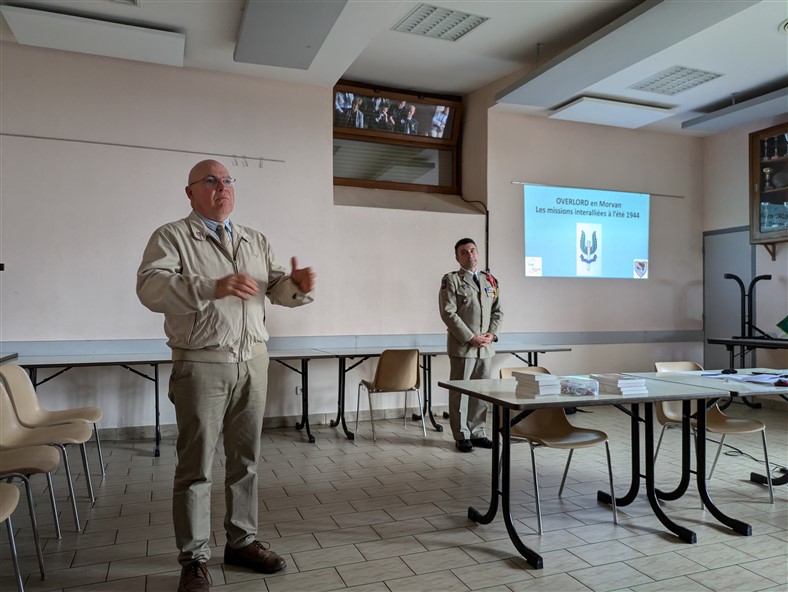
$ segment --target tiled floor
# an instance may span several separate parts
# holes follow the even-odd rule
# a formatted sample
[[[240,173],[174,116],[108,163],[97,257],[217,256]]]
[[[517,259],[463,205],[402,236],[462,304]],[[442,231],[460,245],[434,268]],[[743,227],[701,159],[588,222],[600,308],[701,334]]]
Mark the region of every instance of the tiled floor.
[[[769,505],[767,488],[746,481],[751,471],[763,471],[763,465],[744,455],[721,457],[709,490],[722,511],[751,523],[754,535],[743,538],[720,525],[700,508],[694,485],[682,500],[663,504],[671,518],[697,531],[698,544],[686,544],[666,532],[652,514],[643,492],[632,505],[619,509],[619,526],[612,525],[610,508],[596,503],[596,490],[607,488],[604,446],[576,452],[562,499],[557,494],[566,452],[537,449],[545,534],[537,535],[528,445],[513,446],[515,506],[511,509],[523,539],[544,556],[544,570],[534,570],[521,559],[508,538],[500,513],[491,525],[477,525],[466,518],[469,505],[485,510],[489,501],[489,450],[458,454],[447,434],[429,430],[425,441],[417,423],[403,431],[401,420],[376,422],[378,441],[373,444],[368,423],[363,423],[355,441],[347,440],[339,429],[314,425],[315,444],[310,444],[294,429],[266,430],[260,464],[260,537],[287,559],[287,570],[267,577],[222,565],[223,471],[217,454],[213,502],[214,556],[209,565],[215,591],[266,591],[275,592],[349,590],[360,592],[460,591],[519,592],[530,590],[739,591],[788,589],[788,486],[775,489],[775,505]],[[151,441],[104,441],[107,476],[97,476],[95,451],[91,451],[97,500],[92,509],[85,497],[84,477],[80,472],[76,484],[84,530],[75,533],[61,469],[56,479],[63,538],[55,540],[43,476],[33,477],[48,580],[40,581],[23,500],[14,516],[27,590],[175,592],[179,575],[170,514],[172,476],[175,463],[174,442],[165,439],[161,458],[153,458]],[[606,430],[610,434],[618,493],[623,493],[629,474],[629,420],[615,408],[596,407],[569,417],[574,424]],[[788,465],[788,413],[772,409],[755,410],[736,404],[727,413],[761,419],[767,424],[771,462]],[[658,463],[658,483],[669,487],[678,471],[679,431],[666,432]],[[759,460],[763,458],[759,434],[730,437],[725,441]],[[0,589],[15,590],[7,544],[3,539]],[[73,471],[82,468],[76,450],[71,453]]]

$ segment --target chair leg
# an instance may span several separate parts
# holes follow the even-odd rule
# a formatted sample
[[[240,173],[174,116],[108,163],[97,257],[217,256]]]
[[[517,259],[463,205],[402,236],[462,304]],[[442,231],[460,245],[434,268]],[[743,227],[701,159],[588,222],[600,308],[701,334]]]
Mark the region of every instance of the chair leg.
[[[17,550],[14,536],[12,519],[10,515],[6,520],[7,532],[11,556],[17,583],[17,588],[19,592],[24,592],[24,588],[19,564]]]
[[[614,524],[618,525],[617,518],[617,510],[615,493],[614,488],[612,466],[611,457],[609,447],[609,443],[605,440],[606,453],[608,468],[610,488],[610,493],[613,515]]]
[[[531,452],[532,466],[534,486],[535,503],[537,516],[538,534],[543,534],[542,522],[539,491],[537,469],[535,459],[534,445],[529,440],[529,444]]]
[[[86,443],[82,443],[80,446],[80,450],[82,458],[85,475],[86,484],[87,490],[91,505],[95,504],[95,499],[89,467],[87,455]]]
[[[371,426],[373,438],[373,442],[376,442],[376,436],[374,424],[374,419],[372,410],[372,406],[371,393],[368,389],[368,400],[370,416]]]
[[[75,525],[77,532],[81,531],[81,526],[80,524],[73,483],[67,452],[65,446],[58,444],[52,444],[60,449],[66,474],[67,484],[71,502]]]
[[[569,467],[573,456],[574,449],[570,449],[570,450],[563,475],[558,494],[558,497],[561,497]]]
[[[56,501],[54,491],[53,485],[53,481],[51,473],[47,473],[46,476],[47,480],[54,523],[56,537],[58,540],[62,538],[60,527],[58,514]]]
[[[359,417],[360,411],[360,398],[361,384],[358,385],[357,394],[357,408],[356,413],[355,432],[358,432]]]
[[[103,454],[100,440],[97,425],[97,423],[94,423],[94,435],[95,439],[100,463],[101,475],[104,476],[106,475]]]
[[[407,430],[407,412],[409,391],[405,390],[404,393],[405,397],[404,398],[403,421],[403,428]]]
[[[765,461],[766,476],[769,489],[770,499],[770,503],[774,504],[773,488],[770,465],[768,458],[767,446],[766,442],[765,427],[762,433],[762,437],[764,453]]]
[[[667,424],[663,424],[658,441],[657,445],[655,449],[653,462],[656,463],[657,457],[665,430],[666,430]]]
[[[721,452],[726,435],[722,433],[721,437],[717,452],[707,479],[711,479]]]
[[[698,453],[698,436],[697,431],[694,427],[692,430],[692,435],[691,442],[694,443],[696,454]],[[705,511],[706,507],[704,503],[703,498],[699,496],[698,499],[699,508],[701,511]],[[697,468],[696,471],[697,474]]]
[[[39,565],[42,581],[46,579],[46,575],[41,547],[33,497],[31,492],[30,483],[27,476],[19,474],[18,476],[24,484],[25,488],[34,540],[34,544]]]
[[[423,433],[425,440],[427,436],[426,431],[425,420],[423,411],[422,402],[419,389],[416,390],[416,391],[419,408],[419,413],[421,417],[421,421]]]

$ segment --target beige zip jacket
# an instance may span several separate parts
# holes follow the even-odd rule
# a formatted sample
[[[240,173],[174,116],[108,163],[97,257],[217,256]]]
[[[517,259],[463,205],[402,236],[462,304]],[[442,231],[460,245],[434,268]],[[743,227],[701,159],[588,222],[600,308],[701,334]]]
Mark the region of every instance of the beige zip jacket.
[[[165,314],[164,330],[175,360],[184,360],[232,363],[246,361],[263,354],[269,336],[265,327],[265,297],[275,304],[293,308],[313,301],[312,295],[300,292],[284,268],[275,263],[273,251],[264,235],[252,229],[234,224],[232,254],[220,244],[197,215],[193,211],[188,217],[162,226],[153,233],[145,249],[137,276],[137,294],[142,304],[151,310]],[[243,273],[253,278],[260,286],[260,293],[246,301],[230,296],[218,300],[214,297],[217,280],[234,273]]]

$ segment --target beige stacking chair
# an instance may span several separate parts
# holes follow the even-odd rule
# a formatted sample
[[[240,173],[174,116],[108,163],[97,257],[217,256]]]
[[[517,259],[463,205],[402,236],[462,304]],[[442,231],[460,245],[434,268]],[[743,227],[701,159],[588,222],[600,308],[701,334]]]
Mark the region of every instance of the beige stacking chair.
[[[617,516],[611,459],[607,434],[601,431],[577,427],[569,422],[563,408],[547,408],[535,410],[510,428],[510,437],[515,438],[522,438],[528,441],[531,453],[537,520],[539,534],[543,533],[537,470],[534,451],[535,446],[544,446],[549,448],[568,449],[569,453],[558,494],[561,497],[574,449],[591,447],[603,443],[605,444],[614,523],[617,524]],[[515,368],[500,368],[500,378],[510,378],[514,371],[541,374],[549,373],[545,368],[536,366]]]
[[[0,451],[5,451],[43,445],[55,446],[59,449],[63,460],[76,529],[81,530],[66,446],[70,444],[81,444],[86,483],[91,504],[94,500],[92,486],[87,468],[87,459],[84,445],[91,437],[91,429],[86,423],[77,423],[46,427],[28,428],[22,425],[17,418],[9,395],[4,385],[0,382]]]
[[[33,534],[35,548],[40,570],[41,580],[45,580],[46,576],[33,497],[28,476],[40,472],[46,472],[49,487],[50,497],[56,528],[57,538],[61,539],[55,499],[50,472],[55,470],[59,464],[59,456],[57,450],[49,446],[40,446],[13,450],[0,451],[0,479],[10,482],[14,479],[19,479],[24,483]]]
[[[80,422],[92,424],[99,458],[101,474],[105,475],[104,460],[97,425],[104,415],[99,407],[90,406],[60,410],[48,410],[41,407],[35,388],[26,371],[20,366],[13,364],[0,365],[0,374],[11,396],[15,410],[21,424],[27,427],[45,427],[70,423]]]
[[[419,349],[391,349],[381,352],[373,381],[361,380],[358,386],[356,421],[356,432],[358,429],[360,396],[362,387],[366,388],[368,395],[373,441],[375,441],[375,435],[374,420],[372,412],[372,395],[377,393],[400,392],[405,392],[405,425],[407,425],[407,400],[409,391],[415,391],[417,395],[422,426],[423,434],[426,439],[426,431],[420,393]]]
[[[707,479],[711,479],[721,452],[725,438],[729,434],[761,433],[766,474],[770,497],[770,503],[774,503],[771,469],[769,464],[765,430],[765,424],[759,420],[734,418],[726,415],[721,411],[717,403],[707,409],[707,433],[722,434],[716,455]],[[655,406],[657,420],[663,425],[654,457],[655,462],[664,431],[667,425],[682,425],[682,415],[681,402],[658,402]],[[655,362],[655,368],[657,372],[679,372],[703,370],[702,366],[696,363],[688,361],[674,361],[672,362]],[[698,422],[692,420],[693,431]],[[693,415],[697,408],[693,401]]]
[[[59,468],[60,456],[58,450],[50,446],[35,446],[33,447],[0,451],[0,479],[9,479],[17,478],[23,481],[28,492],[28,499],[30,499],[30,489],[29,480],[32,475],[39,474],[45,474],[49,493],[56,538],[61,540],[61,534],[56,501],[54,492],[52,474]]]
[[[0,522],[6,522],[8,539],[12,561],[16,578],[17,588],[19,592],[24,592],[24,588],[18,558],[14,534],[14,529],[11,516],[17,507],[20,495],[18,489],[13,485],[5,483],[0,483]]]

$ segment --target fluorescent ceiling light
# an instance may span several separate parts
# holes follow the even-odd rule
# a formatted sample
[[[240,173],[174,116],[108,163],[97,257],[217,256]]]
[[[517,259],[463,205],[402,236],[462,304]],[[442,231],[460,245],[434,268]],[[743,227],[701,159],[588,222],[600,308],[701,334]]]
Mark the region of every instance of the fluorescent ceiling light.
[[[185,35],[178,33],[31,9],[2,5],[0,10],[18,43],[60,50],[183,67]]]
[[[582,97],[549,114],[549,118],[564,120],[635,129],[665,118],[673,114],[669,109],[589,97]]]
[[[477,27],[489,18],[449,9],[424,4],[420,4],[391,30],[410,33],[429,37],[455,41]]]
[[[675,66],[664,70],[629,87],[635,90],[650,92],[665,95],[672,96],[698,86],[704,84],[721,76],[721,74],[695,69],[688,68],[681,66]]]

